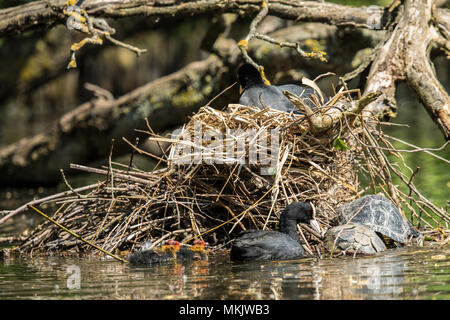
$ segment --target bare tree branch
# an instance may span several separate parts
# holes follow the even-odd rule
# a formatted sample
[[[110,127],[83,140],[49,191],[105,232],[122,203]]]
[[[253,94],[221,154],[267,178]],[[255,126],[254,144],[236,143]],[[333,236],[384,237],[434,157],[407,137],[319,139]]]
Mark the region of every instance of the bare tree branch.
[[[379,49],[371,68],[368,78],[365,93],[379,91],[384,92],[382,96],[366,108],[364,112],[376,115],[386,114],[390,116],[389,112],[395,112],[395,86],[397,81],[407,81],[410,86],[418,95],[433,120],[442,132],[446,140],[450,140],[450,97],[437,79],[429,58],[429,52],[433,41],[438,41],[439,34],[432,22],[433,0],[406,0],[398,23],[383,45]]]
[[[177,20],[193,16],[229,13],[230,12],[253,15],[259,11],[262,0],[245,0],[229,1],[215,0],[169,1],[150,1],[132,0],[128,1],[118,0],[87,0],[81,6],[91,17],[118,18],[142,15],[154,20],[156,24],[165,20]],[[290,20],[323,22],[335,25],[360,27],[372,29],[380,29],[383,25],[383,19],[384,9],[375,7],[365,8],[351,7],[323,2],[301,1],[292,1],[272,0],[269,5],[269,14]],[[18,33],[47,25],[64,23],[66,17],[63,12],[66,5],[66,0],[49,0],[45,1],[37,1],[15,7],[0,10],[0,36]]]

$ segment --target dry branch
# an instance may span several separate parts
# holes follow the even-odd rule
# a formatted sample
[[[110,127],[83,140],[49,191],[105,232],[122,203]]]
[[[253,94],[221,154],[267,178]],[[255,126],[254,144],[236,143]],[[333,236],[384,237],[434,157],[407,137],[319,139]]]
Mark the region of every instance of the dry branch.
[[[243,0],[231,1],[209,0],[192,0],[187,2],[171,1],[151,1],[143,3],[141,0],[119,1],[90,0],[84,2],[81,6],[91,17],[115,18],[130,17],[138,15],[145,16],[156,25],[169,21],[180,20],[194,15],[198,16],[205,15],[209,16],[227,13],[235,13],[253,15],[259,11],[262,0]],[[314,1],[305,1],[271,0],[269,4],[269,14],[282,18],[297,21],[320,22],[340,26],[348,26],[372,29],[382,29],[386,27],[386,23],[390,22],[395,14],[387,9],[375,6],[365,7],[352,7],[330,3]],[[48,25],[52,25],[65,22],[66,17],[63,12],[67,2],[63,0],[49,0],[47,1],[36,1],[26,4],[0,10],[0,35],[14,34]],[[449,24],[445,16],[448,16],[448,10],[439,8],[436,17],[438,23]]]
[[[91,17],[116,18],[129,17],[139,15],[145,16],[156,24],[187,18],[193,15],[199,16],[204,15],[214,15],[233,12],[251,15],[259,11],[262,0],[247,0],[229,1],[211,0],[207,1],[201,0],[192,0],[188,2],[152,1],[144,3],[140,0],[122,1],[113,1],[93,0],[84,2],[81,6]],[[383,25],[382,20],[384,12],[383,8],[357,8],[321,2],[303,1],[272,1],[269,5],[269,14],[287,19],[300,21],[313,21],[345,26],[363,27],[373,29]],[[64,23],[65,19],[63,12],[67,2],[63,0],[49,0],[47,1],[37,1],[19,6],[0,10],[0,36],[2,35],[18,33],[46,25]]]

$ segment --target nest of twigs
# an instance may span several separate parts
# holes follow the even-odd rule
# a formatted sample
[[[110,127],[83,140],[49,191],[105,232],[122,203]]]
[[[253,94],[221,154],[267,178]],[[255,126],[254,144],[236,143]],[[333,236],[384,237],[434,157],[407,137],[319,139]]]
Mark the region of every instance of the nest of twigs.
[[[76,189],[48,201],[59,205],[52,218],[74,233],[109,252],[129,252],[140,248],[149,239],[154,247],[169,239],[175,239],[186,243],[198,237],[206,241],[215,249],[226,248],[240,231],[250,229],[277,229],[278,217],[284,207],[293,201],[307,201],[314,204],[318,222],[324,230],[336,225],[336,209],[338,205],[355,199],[368,188],[373,192],[383,192],[399,206],[411,211],[412,216],[426,220],[419,210],[431,211],[433,216],[439,215],[448,223],[448,216],[424,198],[412,205],[416,189],[408,177],[403,176],[411,191],[408,196],[391,183],[391,173],[396,170],[387,160],[378,142],[383,141],[391,153],[395,151],[377,127],[377,121],[347,112],[344,106],[353,102],[348,96],[342,94],[327,105],[314,109],[315,115],[326,116],[330,109],[338,109],[343,114],[325,128],[315,129],[309,115],[295,115],[268,108],[264,110],[230,104],[226,110],[220,111],[207,107],[201,108],[181,130],[170,139],[154,134],[150,127],[148,133],[157,142],[172,142],[172,146],[152,172],[143,172],[133,167],[125,169],[111,163],[108,168],[98,169],[72,165],[73,168],[105,175],[105,181],[84,188],[91,191],[83,196]],[[23,252],[46,253],[50,252],[89,253],[96,249],[47,220],[32,232],[18,249]],[[325,250],[320,236],[304,225],[298,227],[306,251],[312,254],[319,254]],[[370,185],[365,189],[360,188],[358,172],[367,176]],[[273,137],[277,135],[277,146]],[[146,153],[134,147],[140,153]]]

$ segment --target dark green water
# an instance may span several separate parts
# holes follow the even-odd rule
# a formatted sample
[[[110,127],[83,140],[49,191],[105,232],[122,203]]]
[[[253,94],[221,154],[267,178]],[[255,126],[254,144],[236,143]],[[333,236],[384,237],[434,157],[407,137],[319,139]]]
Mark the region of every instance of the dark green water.
[[[284,262],[244,263],[231,263],[226,256],[214,256],[208,261],[197,261],[187,264],[170,264],[143,268],[139,268],[111,260],[46,257],[24,259],[14,258],[0,261],[0,299],[148,299],[284,299],[450,299],[450,246],[438,249],[428,248],[406,248],[390,250],[372,257],[309,259]]]

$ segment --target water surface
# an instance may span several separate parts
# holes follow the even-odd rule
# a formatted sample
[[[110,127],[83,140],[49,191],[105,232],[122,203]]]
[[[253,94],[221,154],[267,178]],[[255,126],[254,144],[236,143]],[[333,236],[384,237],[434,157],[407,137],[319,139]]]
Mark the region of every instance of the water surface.
[[[354,299],[450,299],[450,246],[437,249],[429,248],[405,248],[390,250],[371,257],[308,259],[280,262],[231,263],[225,255],[213,256],[207,261],[196,261],[185,264],[169,264],[150,267],[135,267],[110,259],[61,257],[11,258],[0,261],[0,299],[172,299]]]

